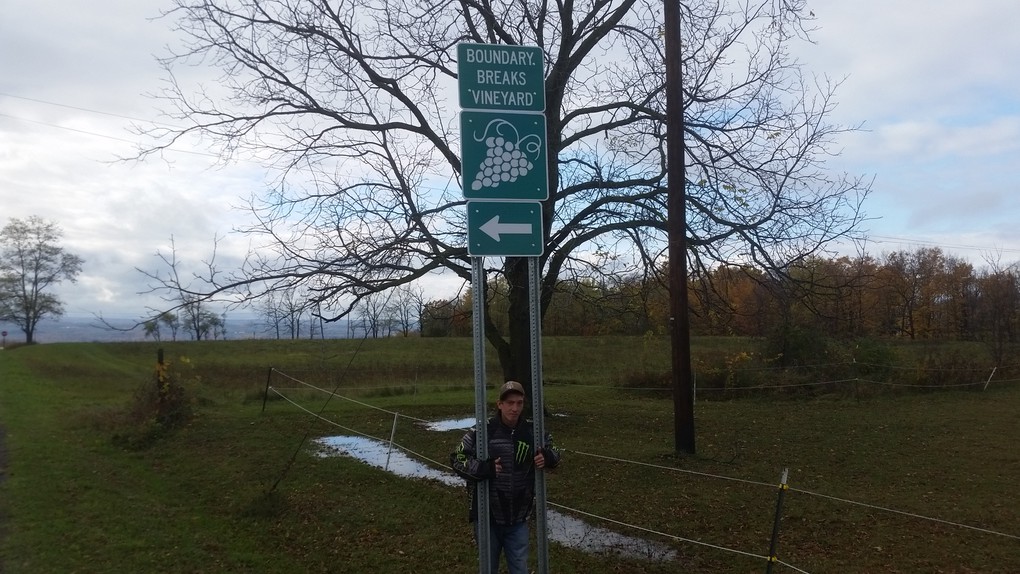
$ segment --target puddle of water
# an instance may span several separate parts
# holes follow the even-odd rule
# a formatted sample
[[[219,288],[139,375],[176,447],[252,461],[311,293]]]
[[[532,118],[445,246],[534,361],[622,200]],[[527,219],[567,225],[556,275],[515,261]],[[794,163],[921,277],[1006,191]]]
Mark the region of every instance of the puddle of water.
[[[639,558],[658,561],[671,561],[677,559],[676,551],[668,546],[629,536],[589,524],[581,520],[554,510],[547,510],[547,531],[550,539],[562,545],[594,554],[613,554],[630,558]]]
[[[626,557],[668,561],[676,559],[676,552],[668,546],[629,536],[588,524],[581,520],[553,510],[547,510],[547,532],[550,540],[565,546],[591,553],[610,553]],[[464,480],[449,471],[442,471],[431,468],[408,456],[400,449],[392,448],[385,442],[358,436],[334,436],[320,438],[315,441],[320,447],[320,456],[342,455],[351,457],[370,465],[407,478],[423,478],[437,480],[447,485],[464,488]],[[467,429],[474,425],[474,419],[457,419],[469,421]],[[456,426],[446,430],[456,430]]]
[[[447,419],[430,422],[423,425],[427,430],[434,431],[439,431],[466,430],[474,427],[476,420],[474,417],[465,417],[467,418]]]
[[[452,486],[464,486],[464,480],[450,472],[445,472],[431,468],[410,457],[398,448],[390,448],[389,444],[378,440],[355,436],[334,436],[318,439],[314,441],[322,447],[321,456],[329,456],[333,453],[352,457],[372,466],[389,471],[399,476],[409,478],[425,478],[439,481]]]
[[[457,430],[467,430],[474,427],[476,420],[474,417],[465,417],[463,418],[454,418],[435,421],[421,424],[428,430],[441,432]],[[552,413],[551,417],[566,417],[569,415],[562,413]]]

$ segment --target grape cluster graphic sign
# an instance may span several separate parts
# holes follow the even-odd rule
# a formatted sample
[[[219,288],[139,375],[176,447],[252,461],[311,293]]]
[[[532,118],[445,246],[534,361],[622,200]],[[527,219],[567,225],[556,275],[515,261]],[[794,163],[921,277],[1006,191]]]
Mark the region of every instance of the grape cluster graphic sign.
[[[542,51],[536,47],[463,43],[458,45],[458,67],[461,114],[462,154],[462,186],[468,209],[468,253],[472,256],[540,256],[544,249],[541,202],[548,198],[547,146]]]
[[[463,111],[461,115],[463,188],[465,199],[490,200],[494,199],[541,200],[547,199],[548,193],[545,136],[546,123],[544,115],[534,114],[502,114],[491,112]]]

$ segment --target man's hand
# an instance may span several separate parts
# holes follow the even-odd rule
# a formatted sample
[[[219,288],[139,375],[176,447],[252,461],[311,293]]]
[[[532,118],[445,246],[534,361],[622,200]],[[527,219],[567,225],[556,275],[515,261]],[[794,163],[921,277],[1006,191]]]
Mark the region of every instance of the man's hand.
[[[540,448],[534,458],[534,464],[537,469],[543,469],[545,466],[545,459],[543,451]]]
[[[503,468],[501,463],[501,459],[502,458],[498,457],[494,460],[494,467],[495,471],[497,474],[502,472]]]

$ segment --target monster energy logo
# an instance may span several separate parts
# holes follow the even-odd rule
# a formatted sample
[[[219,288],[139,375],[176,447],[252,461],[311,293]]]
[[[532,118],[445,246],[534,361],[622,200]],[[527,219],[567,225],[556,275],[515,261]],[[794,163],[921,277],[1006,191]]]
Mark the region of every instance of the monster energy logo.
[[[522,464],[525,462],[527,456],[530,449],[529,444],[524,441],[518,441],[517,446],[516,455],[515,460],[516,458],[517,463]]]

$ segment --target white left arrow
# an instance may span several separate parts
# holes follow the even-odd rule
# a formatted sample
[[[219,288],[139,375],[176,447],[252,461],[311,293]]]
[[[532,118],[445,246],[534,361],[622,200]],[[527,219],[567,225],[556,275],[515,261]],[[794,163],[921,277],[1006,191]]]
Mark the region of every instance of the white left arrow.
[[[529,223],[501,223],[498,214],[480,227],[480,230],[488,235],[498,242],[501,240],[501,235],[520,234],[531,234],[533,225]]]

